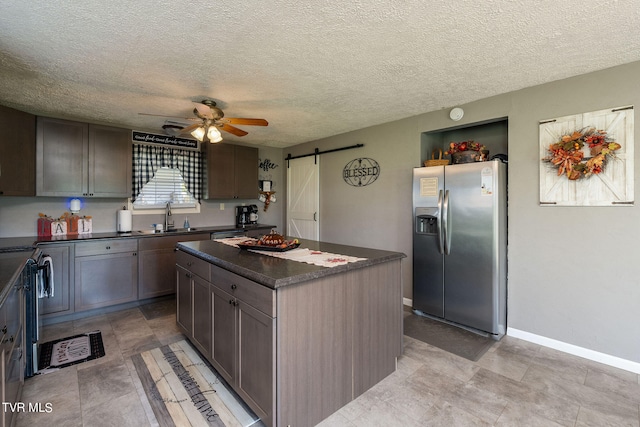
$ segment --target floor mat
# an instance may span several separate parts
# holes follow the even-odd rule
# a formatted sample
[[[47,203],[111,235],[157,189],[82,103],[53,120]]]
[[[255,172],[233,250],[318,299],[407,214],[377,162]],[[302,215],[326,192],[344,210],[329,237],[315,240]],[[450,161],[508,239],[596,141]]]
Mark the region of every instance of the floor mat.
[[[38,363],[38,368],[41,373],[59,369],[105,356],[105,352],[101,332],[99,331],[94,331],[44,343],[40,345],[40,353]]]
[[[160,426],[206,425],[213,426],[265,426],[258,418],[217,375],[213,369],[186,340],[157,348],[132,356],[132,360],[153,411]]]
[[[409,314],[405,313],[404,322],[404,334],[410,337],[434,346],[472,361],[477,361],[496,341],[490,337],[485,337],[452,325],[447,324],[436,320],[414,314]]]

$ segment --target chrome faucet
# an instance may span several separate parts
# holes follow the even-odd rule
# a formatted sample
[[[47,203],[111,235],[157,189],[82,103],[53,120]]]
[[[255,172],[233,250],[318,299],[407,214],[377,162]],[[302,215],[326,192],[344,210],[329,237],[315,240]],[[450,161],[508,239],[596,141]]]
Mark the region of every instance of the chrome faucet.
[[[172,218],[171,206],[171,202],[169,200],[166,205],[165,214],[165,230],[168,230],[174,227],[174,222]]]

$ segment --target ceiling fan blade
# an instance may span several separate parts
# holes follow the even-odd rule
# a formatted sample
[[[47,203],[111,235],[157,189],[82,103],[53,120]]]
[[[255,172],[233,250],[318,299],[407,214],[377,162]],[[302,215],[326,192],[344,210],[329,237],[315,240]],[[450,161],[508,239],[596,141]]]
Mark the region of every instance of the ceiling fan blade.
[[[194,104],[195,108],[200,116],[204,118],[213,119],[213,114],[210,107],[204,104],[200,103],[195,103],[194,101]]]
[[[224,123],[221,127],[221,129],[227,132],[240,137],[247,135],[249,133],[230,125],[226,123]]]
[[[220,122],[238,125],[242,125],[263,126],[268,126],[268,122],[264,119],[248,118],[230,118],[226,117],[219,120]]]
[[[201,123],[196,123],[183,128],[180,132],[180,134],[185,134],[190,133],[197,128],[201,126]]]

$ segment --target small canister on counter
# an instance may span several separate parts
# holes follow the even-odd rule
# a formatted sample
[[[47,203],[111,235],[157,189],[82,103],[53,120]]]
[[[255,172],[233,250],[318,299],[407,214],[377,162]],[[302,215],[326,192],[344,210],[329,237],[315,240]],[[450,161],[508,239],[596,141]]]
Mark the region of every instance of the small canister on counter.
[[[51,236],[51,225],[54,219],[42,213],[39,213],[39,217],[37,221],[37,234],[39,237],[44,236]]]

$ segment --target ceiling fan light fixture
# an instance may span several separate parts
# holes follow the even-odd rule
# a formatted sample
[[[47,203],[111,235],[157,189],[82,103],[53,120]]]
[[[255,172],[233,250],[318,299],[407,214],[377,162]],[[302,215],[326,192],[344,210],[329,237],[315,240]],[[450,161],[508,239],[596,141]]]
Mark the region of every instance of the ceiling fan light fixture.
[[[204,127],[199,127],[197,128],[191,132],[191,135],[201,142],[204,140],[205,132],[205,131]]]
[[[210,125],[207,132],[207,137],[211,143],[216,143],[222,141],[222,137],[220,132],[217,128],[216,126]]]

